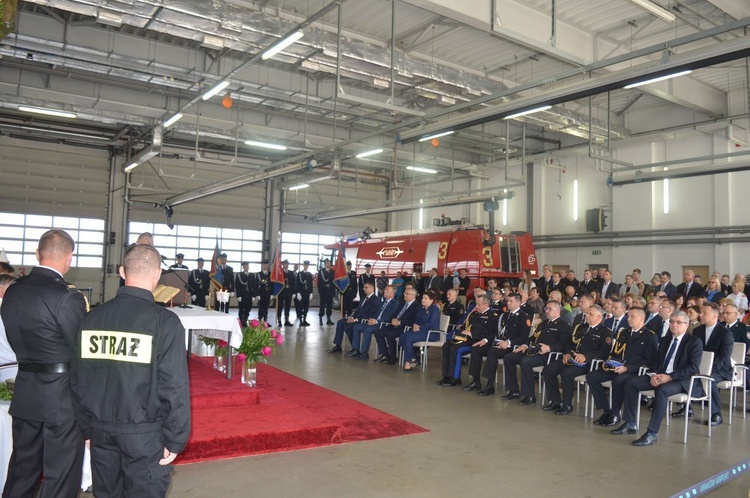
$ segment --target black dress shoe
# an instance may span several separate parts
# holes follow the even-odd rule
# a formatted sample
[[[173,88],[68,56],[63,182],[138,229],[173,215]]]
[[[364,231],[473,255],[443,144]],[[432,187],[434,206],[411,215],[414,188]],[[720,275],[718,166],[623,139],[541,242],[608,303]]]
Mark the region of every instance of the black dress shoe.
[[[619,428],[609,431],[614,435],[622,435],[637,434],[637,426],[626,423],[623,423]]]
[[[326,325],[334,325],[334,322],[330,320],[330,318],[326,321]]]
[[[355,360],[369,360],[369,353],[365,352],[361,352],[355,356],[354,357]]]
[[[287,320],[286,320],[284,324],[284,326],[290,327],[288,326],[293,326],[293,324]]]
[[[337,353],[342,352],[342,348],[339,346],[337,345],[332,348],[326,351],[329,353]]]
[[[345,357],[353,357],[359,354],[359,351],[355,349],[351,349],[345,353]]]
[[[510,400],[520,398],[520,393],[508,391],[507,393],[502,396],[501,395],[501,399],[506,400]]]
[[[527,406],[531,405],[536,404],[536,400],[535,396],[524,396],[518,403],[519,406]]]
[[[653,445],[657,443],[657,435],[647,432],[642,436],[631,444],[640,447]]]
[[[389,359],[388,356],[384,355],[380,355],[377,359],[374,360],[374,362],[383,363],[388,362]]]
[[[451,387],[460,386],[462,383],[460,378],[449,378],[448,382],[443,382],[441,385],[445,387]]]
[[[321,326],[323,325],[323,321],[321,316],[319,319],[319,325]]]
[[[443,385],[448,383],[452,381],[452,378],[450,377],[444,377],[442,378],[436,382],[437,384],[442,386]]]
[[[477,395],[482,397],[493,396],[495,393],[495,388],[491,386],[486,386],[486,387],[477,392]]]
[[[309,323],[305,320],[301,322],[301,326],[310,326],[310,323]]]
[[[682,406],[684,407],[682,408],[676,412],[671,413],[671,417],[674,418],[683,418],[685,417],[686,407]],[[693,411],[691,407],[688,411],[688,417],[691,418],[693,417]]]
[[[463,391],[468,391],[481,390],[482,388],[481,384],[477,382],[472,381],[471,383],[467,385],[462,388]]]
[[[611,413],[608,417],[601,425],[605,427],[612,427],[620,423],[622,421],[621,420],[620,416],[616,415],[611,415]]]
[[[716,413],[711,416],[710,421],[703,422],[706,426],[707,425],[716,426],[723,424],[723,419],[721,414],[720,413]]]
[[[394,365],[398,363],[398,359],[395,357],[391,358],[387,361],[388,365]]]
[[[608,412],[603,412],[601,416],[596,419],[593,423],[595,424],[593,425],[604,425],[609,416]]]
[[[556,412],[555,410],[555,415],[567,415],[571,413],[572,413],[573,409],[571,405],[562,405]]]
[[[550,401],[549,404],[543,407],[543,411],[555,411],[559,410],[562,406],[561,403]]]

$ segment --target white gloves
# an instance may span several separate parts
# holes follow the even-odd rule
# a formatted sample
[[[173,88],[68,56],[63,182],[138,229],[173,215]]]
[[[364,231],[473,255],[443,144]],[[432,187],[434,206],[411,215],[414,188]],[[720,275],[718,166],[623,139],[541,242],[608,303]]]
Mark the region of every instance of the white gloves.
[[[191,295],[191,299],[192,301],[196,301],[197,300],[197,296],[195,295]]]
[[[313,293],[310,293],[309,299],[312,300],[313,296]]]
[[[242,300],[242,297],[237,297],[237,301],[239,304]]]
[[[259,296],[255,296],[254,298],[253,296],[253,301],[256,302],[258,302],[259,298]]]
[[[302,300],[302,296],[301,293],[297,293],[296,296],[297,300],[300,301]]]

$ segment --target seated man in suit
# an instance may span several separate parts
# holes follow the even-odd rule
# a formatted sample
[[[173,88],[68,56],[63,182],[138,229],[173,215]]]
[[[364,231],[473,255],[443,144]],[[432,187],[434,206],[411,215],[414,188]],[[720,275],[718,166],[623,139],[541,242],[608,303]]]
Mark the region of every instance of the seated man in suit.
[[[663,298],[659,307],[659,316],[650,322],[650,326],[647,327],[653,331],[659,339],[670,335],[670,325],[669,321],[671,314],[678,310],[676,304],[668,299]]]
[[[647,446],[656,444],[659,428],[666,413],[669,396],[680,393],[687,393],[690,387],[690,377],[699,373],[703,349],[699,338],[686,333],[689,323],[689,318],[685,312],[677,311],[669,319],[671,334],[661,339],[655,369],[647,375],[638,376],[631,379],[626,383],[623,417],[625,422],[618,428],[610,432],[615,435],[637,434],[638,428],[635,424],[637,412],[640,408],[640,391],[655,390],[654,407],[647,430],[641,437],[632,443],[636,446]],[[703,393],[701,383],[697,380],[693,392],[698,395]]]
[[[475,298],[476,305],[466,322],[465,328],[450,341],[446,342],[442,347],[442,377],[437,383],[442,386],[449,387],[461,385],[460,370],[461,365],[460,356],[468,352],[476,344],[481,344],[493,339],[497,331],[499,315],[490,307],[490,299],[485,293]]]
[[[353,326],[363,320],[376,317],[380,308],[380,301],[374,293],[374,283],[368,282],[363,285],[365,297],[360,303],[356,311],[349,317],[345,319],[339,319],[336,326],[336,330],[334,340],[334,347],[326,351],[330,353],[342,352],[343,337],[345,333],[353,347]],[[349,357],[359,354],[359,351],[353,348],[345,354]]]
[[[457,291],[451,288],[447,292],[446,301],[442,309],[442,314],[446,315],[450,317],[449,324],[452,325],[457,325],[459,320],[464,313],[464,306],[457,300]]]
[[[613,296],[610,300],[612,317],[604,320],[604,326],[612,330],[613,337],[617,337],[617,334],[620,329],[626,329],[630,326],[628,325],[627,308],[625,303],[621,298]]]
[[[703,345],[703,351],[714,352],[714,359],[711,375],[715,381],[711,384],[712,394],[711,419],[708,423],[714,426],[723,424],[719,392],[717,382],[732,379],[733,369],[731,362],[731,356],[734,340],[733,333],[718,322],[719,314],[718,306],[714,303],[706,302],[701,307],[700,320],[702,324],[693,330],[693,335],[701,340]],[[685,417],[686,408],[684,407],[671,415],[674,417],[679,418]],[[692,416],[692,408],[687,408],[688,416]]]
[[[645,313],[643,309],[631,309],[626,316],[629,327],[621,328],[616,332],[612,350],[607,361],[614,360],[622,365],[605,364],[587,374],[587,379],[596,407],[604,410],[601,416],[593,424],[610,427],[616,425],[621,421],[620,414],[623,402],[626,382],[630,379],[638,375],[640,367],[652,368],[655,361],[659,342],[655,334],[644,327]],[[610,380],[612,387],[612,406],[609,405],[609,400],[602,384]]]
[[[654,331],[654,326],[660,324],[662,320],[659,314],[660,307],[662,299],[654,296],[649,299],[647,304],[646,311],[646,319],[644,325],[650,330]]]
[[[387,358],[387,363],[394,366],[398,361],[398,352],[396,344],[396,339],[404,332],[406,327],[411,327],[415,322],[420,306],[415,300],[418,292],[412,287],[407,287],[404,293],[404,301],[400,306],[395,316],[388,325],[378,329],[374,333],[380,355],[378,359],[381,363],[386,361],[381,358],[384,354]]]
[[[721,314],[725,325],[732,333],[734,338],[734,342],[740,342],[746,344],[746,353],[750,352],[750,337],[748,327],[738,319],[739,313],[737,307],[733,304],[726,304]]]
[[[488,357],[481,375],[487,379],[486,386],[492,386],[495,378],[498,366],[498,360],[513,352],[515,348],[528,343],[531,324],[531,319],[521,308],[521,296],[516,293],[510,293],[506,299],[507,310],[500,318],[497,333],[494,342],[490,339],[485,339],[474,344],[471,350],[469,373],[472,377],[472,382],[462,389],[466,391],[481,390],[480,371],[483,355]]]
[[[353,357],[358,360],[369,360],[369,350],[372,338],[372,334],[385,324],[390,323],[392,319],[396,316],[400,303],[395,297],[395,288],[388,284],[383,291],[383,300],[376,316],[369,318],[364,323],[355,323],[353,327],[352,342],[352,348],[360,352]],[[381,358],[386,356],[381,354]]]
[[[587,312],[587,325],[580,325],[574,330],[569,343],[564,349],[565,353],[562,358],[551,362],[545,366],[542,375],[550,401],[548,405],[543,408],[544,411],[552,411],[557,415],[567,415],[573,411],[572,400],[575,390],[575,378],[580,375],[585,375],[589,370],[591,361],[606,358],[610,351],[612,340],[612,331],[603,325],[604,310],[595,304]],[[563,394],[561,398],[558,380],[558,374],[562,380]]]

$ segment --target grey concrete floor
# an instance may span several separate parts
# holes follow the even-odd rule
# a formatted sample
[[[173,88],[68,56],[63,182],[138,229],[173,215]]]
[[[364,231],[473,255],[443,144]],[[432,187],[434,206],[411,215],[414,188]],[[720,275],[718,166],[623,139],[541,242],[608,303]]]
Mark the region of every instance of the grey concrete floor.
[[[750,418],[742,419],[739,409],[731,426],[726,423],[728,396],[724,400],[724,425],[715,428],[711,439],[700,422],[708,412],[696,411],[696,421],[690,421],[688,445],[682,443],[683,421],[673,421],[670,427],[662,426],[657,446],[637,449],[630,444],[637,436],[613,436],[584,417],[582,402],[571,415],[561,417],[541,411],[540,406],[524,407],[500,399],[501,388],[493,398],[482,398],[455,388],[439,387],[435,382],[440,376],[439,350],[431,351],[426,372],[402,373],[397,367],[345,358],[340,354],[328,354],[335,326],[318,327],[316,314],[310,328],[286,327],[286,341],[269,363],[275,367],[429,429],[428,433],[283,453],[279,453],[180,466],[175,468],[169,497],[252,496],[256,497],[327,496],[483,496],[668,497],[748,458],[747,446]],[[750,473],[727,483],[706,496],[748,497]],[[648,420],[650,413],[645,409],[641,416]],[[464,383],[468,378],[464,367]]]

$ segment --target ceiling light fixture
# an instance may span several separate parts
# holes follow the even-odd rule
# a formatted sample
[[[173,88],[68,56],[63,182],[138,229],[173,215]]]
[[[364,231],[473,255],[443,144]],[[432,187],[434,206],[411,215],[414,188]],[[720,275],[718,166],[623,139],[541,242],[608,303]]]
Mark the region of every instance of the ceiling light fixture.
[[[381,148],[377,148],[379,149],[376,149],[360,153],[355,156],[358,160],[359,159],[363,158],[382,153],[385,150]]]
[[[423,173],[436,174],[437,170],[432,169],[413,166],[407,166],[406,169],[411,171]]]
[[[280,41],[264,52],[262,56],[263,61],[271,58],[303,37],[304,33],[300,30],[293,33]]]
[[[687,70],[679,72],[670,74],[655,78],[649,79],[644,81],[631,84],[627,85],[622,88],[629,89],[645,85],[652,83],[669,79],[689,74],[693,71],[691,70]]]
[[[454,133],[454,131],[453,130],[449,130],[444,132],[433,134],[423,137],[419,139],[419,142],[423,142],[431,140],[435,138],[437,138],[450,135]]]
[[[634,4],[646,10],[650,13],[661,19],[666,22],[670,23],[674,23],[676,19],[675,14],[656,4],[648,0],[629,0]]]
[[[262,142],[255,141],[251,140],[246,140],[244,143],[251,146],[265,148],[282,151],[287,150],[287,146],[277,144]]]
[[[178,121],[183,117],[183,113],[177,113],[171,117],[163,123],[163,127],[166,128],[170,127],[172,125]]]
[[[202,100],[206,101],[213,97],[226,88],[231,84],[228,80],[223,80],[215,85],[210,89],[202,96]]]
[[[138,166],[140,164],[137,162],[133,162],[131,163],[125,167],[123,171],[126,173],[128,173],[130,172]]]
[[[502,119],[510,119],[530,114],[547,110],[551,108],[553,106],[548,105],[540,107],[531,109],[524,111],[518,112],[505,117]]]
[[[288,188],[289,191],[294,191],[308,188],[309,186],[309,184],[300,184]]]
[[[36,107],[30,106],[25,106],[21,105],[23,106],[18,106],[18,110],[31,113],[40,114],[58,117],[69,118],[73,119],[77,118],[77,114],[75,113],[53,109]]]

